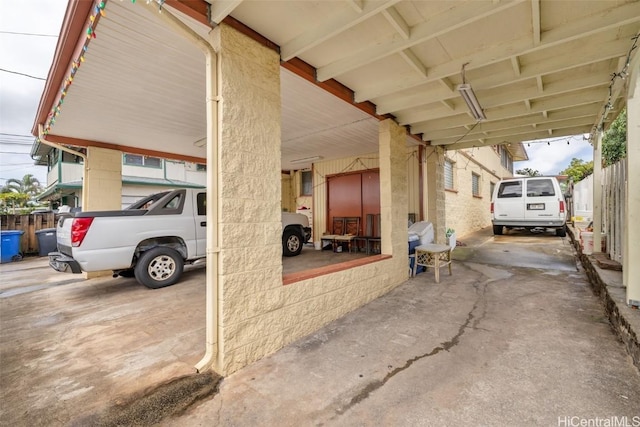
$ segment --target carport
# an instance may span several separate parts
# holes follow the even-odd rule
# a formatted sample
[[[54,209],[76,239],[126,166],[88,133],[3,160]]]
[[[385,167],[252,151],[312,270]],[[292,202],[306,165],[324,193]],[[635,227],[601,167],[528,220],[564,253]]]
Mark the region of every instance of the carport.
[[[518,143],[526,140],[589,133],[598,157],[602,133],[626,104],[629,119],[628,188],[640,186],[640,134],[639,54],[632,47],[640,29],[640,3],[597,1],[579,3],[532,0],[523,1],[423,2],[416,1],[264,2],[181,0],[124,2],[71,0],[33,129],[41,143],[80,153],[84,157],[83,208],[87,210],[120,206],[121,152],[207,163],[209,208],[208,213],[206,356],[196,366],[200,370],[212,367],[221,374],[233,372],[385,293],[407,280],[406,243],[407,193],[405,152],[407,145],[420,145],[424,168],[422,217],[434,223],[439,240],[445,236],[443,161],[444,150]],[[382,228],[382,254],[330,274],[310,275],[291,284],[283,279],[280,249],[280,171],[312,166],[313,159],[336,160],[375,152],[379,157]],[[640,239],[638,197],[628,197],[624,266],[628,302],[640,301],[639,266],[628,262],[640,255],[628,242]]]

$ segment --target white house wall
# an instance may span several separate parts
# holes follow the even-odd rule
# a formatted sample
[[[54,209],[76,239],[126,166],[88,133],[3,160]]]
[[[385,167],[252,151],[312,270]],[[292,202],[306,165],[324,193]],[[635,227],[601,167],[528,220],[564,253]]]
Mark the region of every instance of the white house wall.
[[[587,222],[591,221],[593,214],[593,175],[589,175],[589,176],[574,184],[573,191],[573,214],[575,221]]]

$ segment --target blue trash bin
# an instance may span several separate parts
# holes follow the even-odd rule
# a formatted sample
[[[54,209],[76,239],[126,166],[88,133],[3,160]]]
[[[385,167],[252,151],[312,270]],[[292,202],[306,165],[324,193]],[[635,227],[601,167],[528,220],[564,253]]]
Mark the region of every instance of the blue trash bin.
[[[24,232],[20,230],[6,230],[0,232],[1,241],[0,252],[0,263],[6,263],[14,261],[19,261],[23,258],[20,253],[20,243],[21,237]]]

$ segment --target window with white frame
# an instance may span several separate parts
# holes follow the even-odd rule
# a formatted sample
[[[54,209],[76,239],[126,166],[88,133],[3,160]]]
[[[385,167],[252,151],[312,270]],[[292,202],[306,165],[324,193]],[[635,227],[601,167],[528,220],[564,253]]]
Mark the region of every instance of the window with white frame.
[[[489,191],[489,198],[492,198],[495,188],[495,182],[490,182]]]
[[[132,154],[123,154],[123,164],[127,165],[140,166],[144,166],[154,168],[162,168],[162,158]]]
[[[472,172],[472,192],[473,196],[478,197],[480,197],[480,175],[477,174]]]
[[[444,168],[444,185],[445,189],[452,190],[455,188],[454,171],[455,163],[448,159],[445,159]]]

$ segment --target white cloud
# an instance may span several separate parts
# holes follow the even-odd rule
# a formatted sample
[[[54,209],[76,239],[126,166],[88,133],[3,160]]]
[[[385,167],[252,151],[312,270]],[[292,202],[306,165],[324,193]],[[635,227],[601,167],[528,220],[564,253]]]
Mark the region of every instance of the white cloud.
[[[36,34],[59,35],[68,0],[0,0],[0,52],[0,68],[17,73],[21,73],[41,78],[46,78],[51,65],[58,37],[44,37],[27,34]],[[30,135],[37,108],[45,81],[16,74],[0,71],[0,133],[5,134]],[[46,167],[36,167],[29,154],[31,145],[15,145],[16,138],[8,135],[0,135],[0,186],[8,178],[21,178],[26,174],[32,174],[44,183],[46,182]],[[20,142],[33,142],[34,138],[18,138]],[[26,154],[13,154],[17,152]]]

